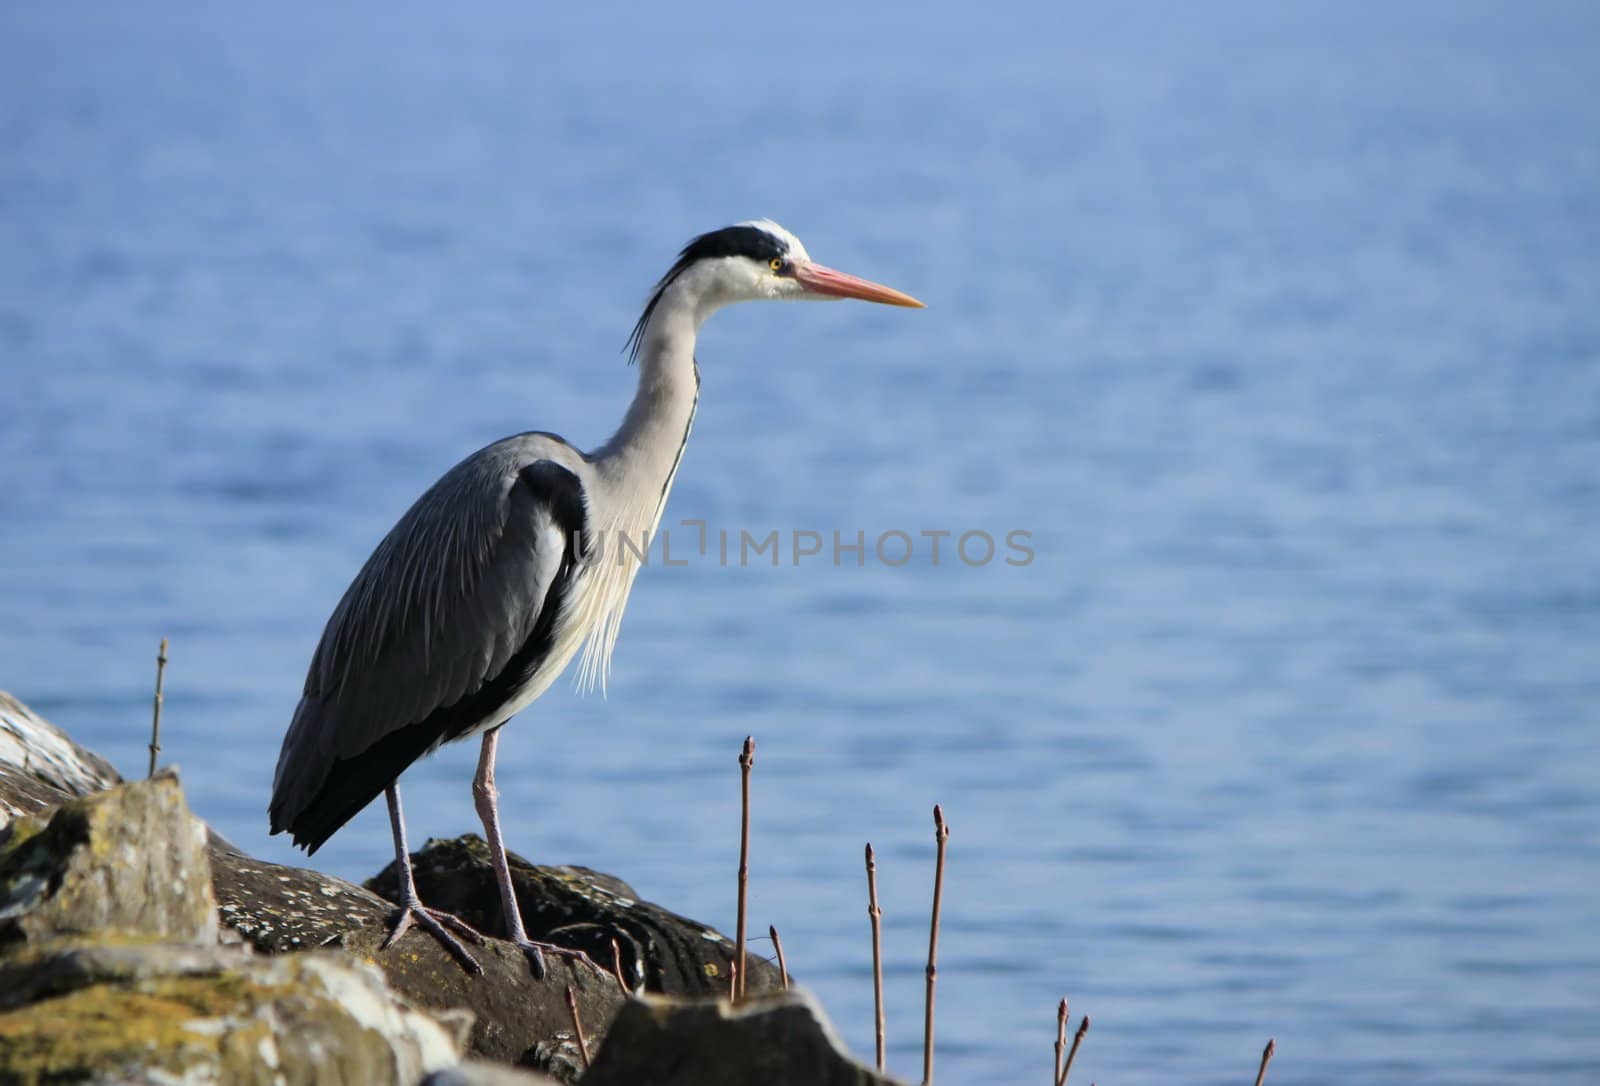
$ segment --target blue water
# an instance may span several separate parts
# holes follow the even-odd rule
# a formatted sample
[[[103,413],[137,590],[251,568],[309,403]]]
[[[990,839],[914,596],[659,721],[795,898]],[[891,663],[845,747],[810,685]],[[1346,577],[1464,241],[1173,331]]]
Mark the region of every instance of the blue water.
[[[779,926],[792,969],[819,993],[852,1048],[871,1057],[871,994],[861,844],[877,845],[888,932],[890,1067],[916,1078],[935,800],[952,822],[939,993],[940,1081],[1036,1081],[1048,1072],[1057,998],[1095,1019],[1073,1081],[1242,1083],[1275,1035],[1275,1083],[1576,1083],[1600,1080],[1600,20],[1592,6],[1436,4],[1291,14],[1253,6],[1165,5],[1110,12],[749,5],[590,15],[541,7],[276,9],[232,17],[157,6],[5,6],[0,34],[0,682],[131,773],[142,772],[155,641],[172,637],[164,743],[201,814],[254,853],[295,858],[264,826],[272,763],[321,623],[369,549],[417,493],[465,452],[528,427],[596,444],[619,419],[634,378],[619,352],[647,286],[691,233],[758,214],[779,218],[822,260],[921,295],[929,309],[752,305],[715,317],[701,342],[702,408],[668,514],[736,532],[1031,532],[1031,564],[906,563],[651,567],[636,585],[606,700],[557,687],[509,730],[500,771],[514,847],[533,858],[612,870],[669,907],[733,928],[739,740],[757,736],[752,923]],[[415,837],[471,830],[471,749],[449,749],[404,778]],[[369,810],[316,859],[357,878],[386,862],[387,824]]]

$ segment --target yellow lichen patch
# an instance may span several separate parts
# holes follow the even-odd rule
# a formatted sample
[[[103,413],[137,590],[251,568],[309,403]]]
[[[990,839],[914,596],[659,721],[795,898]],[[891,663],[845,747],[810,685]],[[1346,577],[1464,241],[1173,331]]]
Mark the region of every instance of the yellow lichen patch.
[[[185,1028],[215,1005],[233,1002],[218,991],[234,987],[221,978],[173,978],[131,990],[101,984],[0,1015],[0,1073],[21,1082],[35,1082],[88,1069],[106,1070],[135,1062],[145,1066],[180,1066],[196,1054],[216,1051],[217,1039]]]
[[[50,962],[73,950],[95,951],[105,949],[116,951],[163,945],[163,940],[158,937],[123,931],[109,931],[98,933],[75,933],[60,935],[43,942],[23,945],[5,950],[4,959],[6,965],[23,973],[41,963]]]
[[[159,935],[119,930],[107,930],[93,933],[68,933],[57,936],[46,942],[38,944],[36,948],[41,955],[55,954],[64,949],[78,948],[135,947],[168,945],[168,940]]]
[[[0,1083],[31,1086],[90,1078],[104,1081],[178,1079],[258,1086],[289,1082],[359,1083],[416,1080],[426,1072],[455,1063],[460,1057],[449,1036],[433,1021],[392,1004],[376,973],[352,968],[336,959],[308,956],[280,962],[250,962],[246,967],[94,985],[0,1015]]]
[[[44,830],[48,824],[48,820],[35,815],[23,815],[15,818],[7,825],[3,845],[0,845],[0,864],[4,863],[6,858],[15,854],[21,846]]]
[[[230,1028],[218,1038],[221,1068],[230,1068],[237,1079],[248,1074],[250,1081],[283,1081],[276,1074],[279,1068],[279,1056],[272,1022],[257,1016],[245,1021],[232,1023]]]
[[[234,1019],[254,1006],[287,994],[287,989],[229,973],[160,978],[130,987],[102,984],[43,1001],[0,1016],[0,1079],[24,1083],[51,1081],[90,1070],[100,1073],[122,1066],[158,1067],[176,1071],[197,1061],[212,1063],[224,1045],[231,1050],[239,1043],[256,1044],[260,1038],[256,1024]],[[233,1037],[242,1028],[247,1036]]]

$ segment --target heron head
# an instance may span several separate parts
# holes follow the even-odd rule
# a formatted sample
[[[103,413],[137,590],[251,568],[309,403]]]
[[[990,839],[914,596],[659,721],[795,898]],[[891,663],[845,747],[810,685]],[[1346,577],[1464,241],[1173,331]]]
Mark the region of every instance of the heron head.
[[[898,306],[922,308],[925,304],[900,291],[814,263],[798,238],[774,221],[763,219],[747,221],[701,235],[686,244],[672,267],[657,284],[629,342],[635,353],[651,316],[668,290],[676,285],[692,293],[704,314],[733,302],[757,300],[829,300],[852,298]]]

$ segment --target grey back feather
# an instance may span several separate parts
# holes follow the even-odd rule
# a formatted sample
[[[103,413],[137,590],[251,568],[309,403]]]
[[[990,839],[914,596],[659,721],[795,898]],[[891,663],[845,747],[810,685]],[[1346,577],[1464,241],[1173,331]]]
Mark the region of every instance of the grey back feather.
[[[570,469],[583,467],[581,454],[550,434],[523,434],[490,445],[455,466],[418,499],[373,552],[330,617],[308,671],[302,699],[284,741],[275,775],[272,809],[274,828],[289,824],[318,791],[337,760],[357,756],[387,736],[461,700],[499,674],[533,631],[570,544],[545,495],[518,483],[524,468],[547,459]]]

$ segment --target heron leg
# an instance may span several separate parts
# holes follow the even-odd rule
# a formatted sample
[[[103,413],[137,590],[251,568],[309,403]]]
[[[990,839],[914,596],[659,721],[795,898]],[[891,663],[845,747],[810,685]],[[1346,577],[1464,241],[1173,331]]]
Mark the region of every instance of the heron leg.
[[[527,936],[515,890],[502,837],[498,809],[498,790],[495,783],[495,762],[500,728],[496,727],[485,734],[473,787],[475,806],[484,827],[500,893],[508,938],[523,951],[536,978],[543,979],[546,974],[544,951],[568,958],[604,973],[588,956],[581,951],[548,943],[533,941]]]
[[[382,945],[385,950],[398,941],[414,924],[434,936],[468,973],[479,976],[483,968],[449,931],[447,927],[481,945],[483,937],[459,919],[440,910],[429,909],[421,903],[416,887],[407,843],[398,784],[392,784],[385,790],[396,851],[396,860],[400,883],[401,899],[398,916],[390,933]]]

